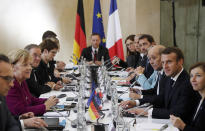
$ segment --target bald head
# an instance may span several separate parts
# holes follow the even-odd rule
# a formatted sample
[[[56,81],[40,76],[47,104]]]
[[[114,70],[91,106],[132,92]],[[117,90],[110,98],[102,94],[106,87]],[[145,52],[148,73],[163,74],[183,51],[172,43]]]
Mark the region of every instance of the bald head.
[[[156,53],[161,56],[161,52],[165,49],[165,46],[161,45],[156,45],[152,47],[151,47],[148,52],[148,54],[151,54]]]
[[[149,49],[148,54],[149,61],[154,70],[157,70],[158,71],[162,69],[161,56],[161,52],[166,48],[162,45],[157,45],[153,46],[153,47]]]

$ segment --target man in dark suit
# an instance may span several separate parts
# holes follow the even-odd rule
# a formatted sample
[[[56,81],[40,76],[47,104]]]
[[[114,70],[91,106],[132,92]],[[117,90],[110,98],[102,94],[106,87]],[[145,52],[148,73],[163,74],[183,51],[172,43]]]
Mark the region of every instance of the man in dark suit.
[[[144,74],[146,78],[149,78],[152,74],[154,70],[153,69],[150,63],[149,64],[148,56],[147,58],[148,51],[151,47],[155,45],[155,43],[154,38],[150,35],[146,34],[142,34],[139,38],[139,39],[140,55],[138,59],[137,68],[143,68],[144,70]],[[127,79],[127,81],[133,82],[135,80],[133,79],[136,75],[136,74],[132,72],[135,69],[129,69],[132,71],[129,72],[131,72]]]
[[[139,46],[141,50],[141,55],[140,60],[138,64],[138,65],[143,67],[145,68],[145,72],[144,72],[146,77],[149,78],[153,72],[153,69],[149,62],[147,55],[148,53],[149,48],[156,44],[153,37],[152,36],[147,34],[144,34],[140,36],[139,39]]]
[[[4,55],[0,54],[0,131],[20,131],[22,127],[34,127],[38,128],[40,127],[47,126],[45,122],[41,119],[35,117],[27,119],[21,120],[21,121],[14,119],[14,118],[11,114],[6,104],[5,97],[8,93],[9,89],[13,86],[13,79],[14,81],[13,74],[13,70],[8,58]],[[22,116],[26,116],[25,114]],[[31,113],[30,113],[29,114],[33,114]],[[28,116],[28,114],[26,115]]]
[[[36,73],[36,69],[38,66],[41,60],[41,50],[39,46],[34,44],[30,44],[25,47],[25,50],[27,50],[32,58],[31,67],[32,65],[32,71],[29,79],[26,80],[27,84],[28,84],[29,90],[33,96],[38,97],[42,94],[48,92],[52,90],[52,84],[50,83],[40,85],[40,83],[38,81],[37,77],[38,77]]]
[[[85,58],[88,64],[95,64],[100,66],[102,64],[101,61],[102,57],[104,57],[104,61],[106,61],[110,59],[108,49],[102,46],[100,46],[101,39],[99,34],[95,33],[94,32],[91,36],[91,46],[88,47],[83,49],[82,53],[81,54],[81,59],[82,57]],[[108,64],[110,67],[111,62],[110,64]]]
[[[152,116],[153,118],[168,119],[170,114],[175,114],[173,115],[183,118],[181,119],[185,121],[188,123],[190,122],[192,115],[194,111],[193,109],[197,104],[197,92],[193,91],[189,80],[189,76],[187,72],[183,69],[183,63],[184,59],[183,54],[180,49],[173,47],[168,47],[162,52],[161,59],[163,67],[163,69],[165,73],[168,78],[164,81],[165,83],[164,91],[161,95],[155,96],[152,102],[154,106],[154,108],[152,108],[143,114]],[[145,110],[141,109],[137,108],[138,109],[131,110],[130,112],[138,114],[143,112]]]
[[[155,45],[148,51],[148,55],[150,63],[152,66],[154,70],[153,74],[151,75],[149,79],[147,79],[143,73],[144,73],[144,70],[138,70],[141,69],[135,70],[135,71],[138,76],[136,79],[136,81],[140,84],[143,89],[143,90],[136,89],[132,89],[130,92],[129,97],[135,100],[130,100],[121,102],[121,106],[124,107],[130,103],[133,103],[133,105],[137,105],[134,103],[138,103],[142,104],[147,103],[152,103],[153,99],[156,96],[154,95],[159,95],[164,92],[164,87],[163,85],[166,78],[167,78],[164,72],[163,73],[161,58],[161,53],[165,48],[164,46],[160,45]],[[142,93],[137,93],[140,92]],[[137,100],[138,99],[140,100]]]

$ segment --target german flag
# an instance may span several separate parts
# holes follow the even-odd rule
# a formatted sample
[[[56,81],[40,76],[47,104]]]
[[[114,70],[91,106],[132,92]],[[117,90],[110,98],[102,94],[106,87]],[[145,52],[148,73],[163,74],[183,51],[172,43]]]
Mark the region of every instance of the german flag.
[[[100,104],[101,106],[101,100],[102,96],[101,94],[96,92],[95,90],[97,87],[95,83],[96,82],[92,82],[92,92],[90,98],[89,97],[88,102],[87,104],[89,108],[88,110],[90,118],[92,119],[90,120],[95,120],[99,118],[101,118],[99,117],[105,114],[101,111],[102,106],[101,108]]]
[[[85,49],[86,47],[86,41],[85,28],[84,15],[83,0],[78,0],[77,14],[76,17],[75,33],[75,36],[73,48],[73,52],[74,56],[76,56],[79,60],[82,51],[84,47]],[[77,63],[76,59],[75,58],[73,61],[76,65]]]

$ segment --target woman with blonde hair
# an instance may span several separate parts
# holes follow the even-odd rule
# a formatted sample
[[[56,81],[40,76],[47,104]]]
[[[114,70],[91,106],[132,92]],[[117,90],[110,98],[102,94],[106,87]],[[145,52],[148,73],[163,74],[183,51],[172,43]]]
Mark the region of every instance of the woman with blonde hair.
[[[26,79],[30,78],[31,71],[32,69],[30,64],[31,60],[31,58],[28,52],[25,50],[24,50],[21,49],[14,52],[11,52],[9,56],[13,67],[15,81],[14,79],[14,86],[10,89],[6,98],[6,100],[9,110],[13,113],[11,114],[16,115],[18,116],[24,113],[28,112],[32,112],[36,115],[40,115],[44,114],[44,113],[58,102],[58,99],[53,96],[48,99],[37,98],[33,97],[29,91],[28,86],[26,82]]]
[[[190,68],[190,81],[194,90],[197,91],[200,95],[198,107],[196,107],[194,115],[192,118],[192,120],[191,124],[184,123],[181,119],[182,118],[177,117],[173,115],[170,115],[170,119],[174,126],[178,128],[183,131],[205,131],[205,99],[204,101],[205,95],[205,62],[201,62],[197,63]],[[190,104],[192,104],[191,102]]]

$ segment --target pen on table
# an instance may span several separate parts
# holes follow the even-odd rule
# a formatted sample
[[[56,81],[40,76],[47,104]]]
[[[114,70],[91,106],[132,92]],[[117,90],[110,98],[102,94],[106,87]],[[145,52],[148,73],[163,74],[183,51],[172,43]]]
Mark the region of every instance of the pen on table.
[[[168,129],[168,124],[166,124],[162,126],[159,130],[160,131],[162,131],[166,129],[167,127]]]
[[[110,109],[101,109],[101,111],[108,111]]]

